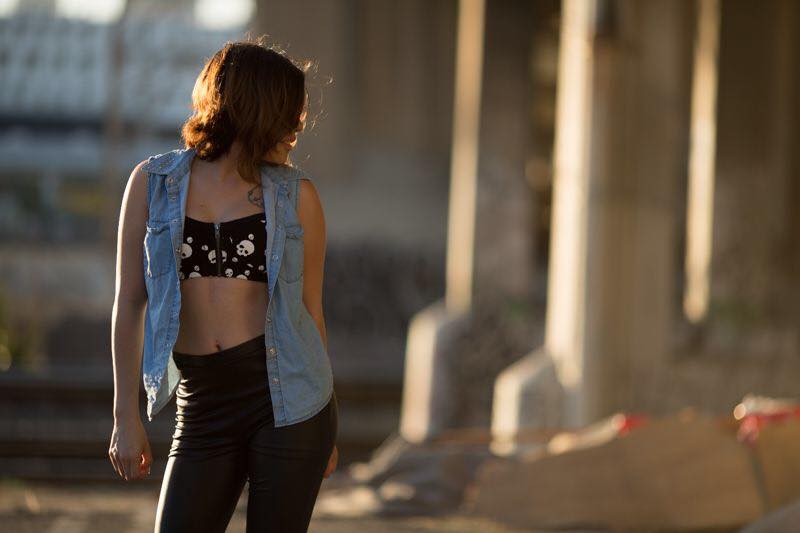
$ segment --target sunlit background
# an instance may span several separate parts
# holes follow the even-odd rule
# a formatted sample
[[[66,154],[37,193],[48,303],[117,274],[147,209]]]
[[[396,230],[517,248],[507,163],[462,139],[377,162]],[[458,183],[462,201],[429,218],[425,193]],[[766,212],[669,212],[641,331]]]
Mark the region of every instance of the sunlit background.
[[[800,148],[800,3],[790,0],[156,0],[0,0],[0,530],[149,531],[173,426],[174,400],[146,427],[156,459],[151,479],[132,486],[117,479],[106,453],[113,423],[110,336],[118,216],[124,185],[137,162],[181,146],[178,128],[189,115],[192,86],[204,62],[227,41],[262,33],[297,59],[312,59],[309,121],[291,158],[316,181],[325,209],[328,237],[323,304],[340,413],[338,472],[324,482],[311,531],[505,531],[574,527],[732,530],[792,504],[800,499],[800,458],[790,444],[800,437]],[[244,527],[243,499],[230,530]],[[383,518],[400,514],[410,521],[387,523]],[[626,512],[634,496],[641,513]]]

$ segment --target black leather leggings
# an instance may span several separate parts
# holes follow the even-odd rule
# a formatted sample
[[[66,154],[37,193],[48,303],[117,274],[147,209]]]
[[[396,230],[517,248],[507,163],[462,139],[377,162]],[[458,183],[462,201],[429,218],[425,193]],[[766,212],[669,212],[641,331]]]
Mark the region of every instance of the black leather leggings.
[[[173,352],[174,361],[182,374],[176,393],[176,423],[162,484],[156,515],[155,533],[224,532],[232,516],[246,481],[248,481],[246,532],[306,532],[338,430],[338,414],[335,394],[324,408],[310,419],[287,426],[275,428],[269,391],[264,334],[237,345],[208,355],[196,355]]]

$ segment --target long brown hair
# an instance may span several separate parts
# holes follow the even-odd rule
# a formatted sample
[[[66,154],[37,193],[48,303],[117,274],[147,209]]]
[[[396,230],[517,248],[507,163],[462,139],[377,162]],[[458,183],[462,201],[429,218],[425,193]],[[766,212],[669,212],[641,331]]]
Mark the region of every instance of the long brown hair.
[[[206,62],[195,83],[192,93],[193,114],[182,124],[181,135],[185,148],[194,148],[198,157],[205,160],[214,160],[228,151],[234,140],[238,140],[242,146],[236,169],[246,182],[260,184],[260,167],[270,163],[262,158],[288,134],[299,127],[299,121],[307,101],[306,73],[312,65],[311,61],[295,61],[276,45],[267,45],[263,35],[255,39],[248,37],[243,40],[229,41]]]

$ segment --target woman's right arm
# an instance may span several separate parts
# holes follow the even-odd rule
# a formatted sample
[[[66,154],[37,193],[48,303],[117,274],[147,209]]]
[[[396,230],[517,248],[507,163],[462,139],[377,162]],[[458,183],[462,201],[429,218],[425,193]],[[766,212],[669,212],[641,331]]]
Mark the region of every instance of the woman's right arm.
[[[143,271],[143,244],[148,214],[147,197],[148,173],[141,168],[146,161],[142,161],[133,169],[124,191],[120,213],[117,240],[115,296],[112,312],[112,350],[114,385],[114,402],[113,406],[114,426],[109,452],[110,459],[116,471],[127,480],[141,477],[148,473],[152,459],[148,442],[139,411],[139,386],[142,360],[144,316],[147,300]]]

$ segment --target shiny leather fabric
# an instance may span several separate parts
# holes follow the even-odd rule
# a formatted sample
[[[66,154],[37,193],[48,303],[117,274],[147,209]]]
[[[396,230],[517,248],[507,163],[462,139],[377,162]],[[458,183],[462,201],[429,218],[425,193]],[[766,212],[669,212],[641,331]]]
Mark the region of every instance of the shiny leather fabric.
[[[338,432],[338,408],[335,396],[315,415],[301,422],[286,426],[275,427],[269,393],[265,394],[269,378],[265,355],[264,334],[218,352],[202,355],[172,352],[182,376],[178,385],[176,423],[157,508],[155,532],[224,532],[247,482],[247,531],[303,532],[307,530],[326,467]]]
[[[211,354],[197,355],[173,352],[176,364],[182,375],[176,393],[175,427],[169,456],[178,455],[199,455],[204,456],[233,451],[241,446],[242,441],[260,427],[274,423],[270,398],[265,392],[268,388],[268,375],[263,334],[242,343]]]

